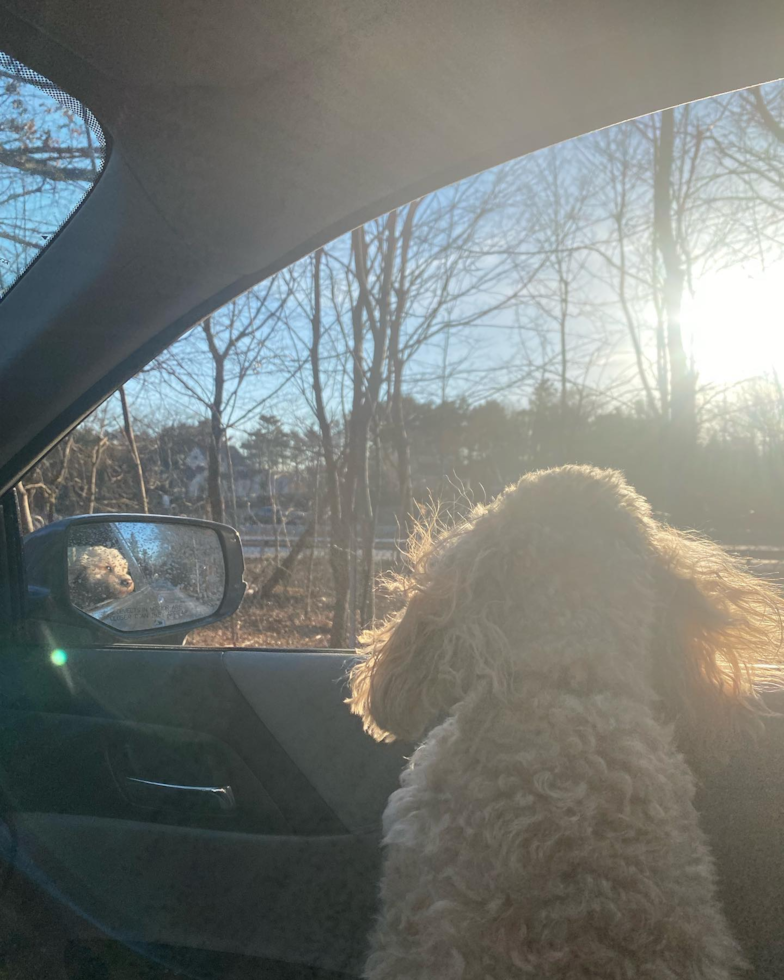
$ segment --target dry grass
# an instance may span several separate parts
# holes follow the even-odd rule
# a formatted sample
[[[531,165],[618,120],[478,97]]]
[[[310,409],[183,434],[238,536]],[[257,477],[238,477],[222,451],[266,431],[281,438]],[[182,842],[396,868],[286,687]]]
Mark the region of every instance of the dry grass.
[[[247,560],[245,575],[248,591],[240,609],[231,619],[193,632],[186,641],[189,646],[219,646],[290,648],[326,648],[329,643],[334,598],[328,561],[326,555],[316,555],[309,575],[309,555],[304,555],[296,567],[289,583],[280,588],[267,600],[260,599],[260,588],[275,568],[275,558],[271,556]],[[389,610],[391,603],[382,586],[376,585],[376,616],[384,616]]]

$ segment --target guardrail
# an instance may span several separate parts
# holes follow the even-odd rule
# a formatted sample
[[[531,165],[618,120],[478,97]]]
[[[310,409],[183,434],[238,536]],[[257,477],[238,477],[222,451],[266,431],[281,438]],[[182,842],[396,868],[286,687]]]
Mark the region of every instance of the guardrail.
[[[274,525],[260,525],[256,527],[244,527],[239,530],[241,541],[243,548],[261,549],[265,551],[272,550],[276,547],[276,539]],[[396,528],[382,526],[378,528],[374,544],[375,550],[381,552],[393,552],[397,549]],[[281,552],[285,550],[299,538],[305,529],[305,525],[297,525],[279,526],[277,538],[277,545]],[[314,542],[316,549],[321,550],[329,548],[330,538],[326,535],[319,535]]]
[[[753,561],[775,562],[784,564],[784,546],[776,545],[730,545],[723,545],[728,552]],[[249,549],[274,550],[276,546],[275,525],[260,525],[256,527],[249,526],[240,529],[240,536],[243,547]],[[382,525],[378,530],[374,545],[375,549],[380,552],[393,552],[397,549],[396,528]],[[305,530],[305,524],[280,526],[278,532],[278,548],[282,551],[288,550],[289,545],[295,542]],[[315,540],[314,544],[317,550],[326,550],[329,546],[329,536],[321,533]]]
[[[753,560],[762,560],[769,561],[784,562],[784,546],[746,545],[725,545],[726,550],[732,554],[745,558]]]

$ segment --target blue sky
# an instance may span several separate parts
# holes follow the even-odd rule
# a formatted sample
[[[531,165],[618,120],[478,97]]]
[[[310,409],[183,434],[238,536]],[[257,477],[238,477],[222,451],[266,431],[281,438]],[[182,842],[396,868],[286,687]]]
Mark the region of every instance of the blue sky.
[[[446,214],[464,216],[492,186],[505,204],[482,218],[452,289],[456,297],[436,317],[407,374],[408,391],[420,400],[465,397],[475,401],[491,397],[523,405],[537,381],[560,379],[559,317],[563,314],[564,276],[567,280],[568,384],[602,394],[607,406],[630,405],[641,393],[614,270],[620,251],[610,215],[618,174],[606,160],[623,158],[634,200],[624,213],[623,244],[631,285],[626,299],[648,360],[655,356],[654,331],[658,315],[645,264],[653,255],[649,224],[652,191],[647,173],[654,116],[549,148],[432,194],[418,206],[417,221],[436,229],[416,258],[435,280],[412,300],[403,331],[410,339],[428,322],[438,287],[439,261],[446,277],[450,254],[433,259],[454,229]],[[697,207],[684,200],[682,235],[692,260],[684,305],[684,330],[704,385],[730,384],[770,369],[771,359],[784,365],[784,346],[773,338],[784,333],[780,310],[784,309],[783,252],[778,231],[762,247],[747,236],[742,247],[732,244],[732,209],[715,195],[707,174]],[[281,384],[307,356],[311,294],[309,257],[257,292],[273,308],[285,283],[297,278],[297,294],[249,369],[250,348],[246,353],[246,379],[226,414],[238,441],[259,412],[275,413],[294,426],[312,425],[308,373]],[[26,151],[30,159],[64,167],[101,167],[101,142],[85,121],[36,85],[14,80],[0,57],[0,151]],[[0,291],[6,290],[80,203],[94,181],[56,181],[0,163]],[[192,371],[189,384],[173,384],[149,371],[127,385],[135,415],[156,425],[205,417],[211,382],[209,358],[198,327],[174,346],[172,354]],[[324,279],[325,376],[330,409],[338,416],[345,402],[348,364],[339,355],[352,300],[340,269],[349,263],[350,237],[344,236],[327,247],[330,291]],[[699,132],[704,144],[725,126],[733,95],[680,110],[683,132],[676,185],[694,193],[683,172],[692,151],[689,133]],[[232,312],[253,307],[252,296],[214,314],[215,325],[224,327]],[[98,414],[114,424],[119,406],[116,397]],[[773,99],[782,89],[775,83],[763,89]],[[378,223],[366,225],[370,241]],[[516,258],[508,259],[513,240]]]

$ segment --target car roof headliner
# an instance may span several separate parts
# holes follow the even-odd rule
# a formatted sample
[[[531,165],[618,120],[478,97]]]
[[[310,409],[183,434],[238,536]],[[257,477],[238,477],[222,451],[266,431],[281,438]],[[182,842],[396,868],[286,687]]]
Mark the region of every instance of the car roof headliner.
[[[10,484],[60,436],[181,332],[233,295],[356,225],[446,183],[532,150],[648,112],[779,77],[784,56],[784,4],[777,0],[524,0],[267,0],[0,0],[1,47],[90,106],[106,130],[113,148],[103,176],[80,210],[0,305],[0,490]]]

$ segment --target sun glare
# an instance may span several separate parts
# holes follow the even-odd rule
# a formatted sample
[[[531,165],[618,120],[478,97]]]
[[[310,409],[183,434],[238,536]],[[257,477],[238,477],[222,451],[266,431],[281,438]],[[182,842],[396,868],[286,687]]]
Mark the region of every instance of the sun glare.
[[[763,375],[774,369],[784,376],[784,262],[763,270],[728,270],[701,279],[697,284],[694,295],[685,297],[682,310],[682,323],[687,350],[692,352],[700,382],[704,384],[727,384]]]

